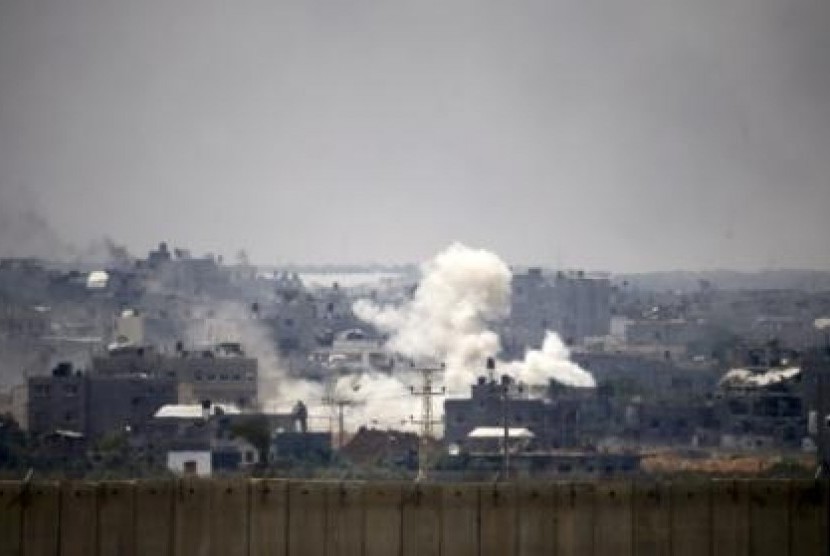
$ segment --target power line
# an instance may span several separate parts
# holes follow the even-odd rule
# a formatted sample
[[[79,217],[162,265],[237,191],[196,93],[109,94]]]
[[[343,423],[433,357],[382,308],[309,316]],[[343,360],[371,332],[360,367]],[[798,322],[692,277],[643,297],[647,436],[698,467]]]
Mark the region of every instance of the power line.
[[[410,388],[412,394],[422,397],[422,414],[419,420],[412,418],[412,422],[421,426],[418,460],[418,470],[417,481],[427,480],[429,462],[428,460],[429,442],[433,435],[433,425],[440,424],[442,420],[433,418],[432,397],[436,395],[442,395],[446,392],[443,386],[439,390],[433,389],[433,374],[443,370],[443,365],[439,367],[425,365],[418,369],[422,377],[422,385],[420,391],[414,387]]]

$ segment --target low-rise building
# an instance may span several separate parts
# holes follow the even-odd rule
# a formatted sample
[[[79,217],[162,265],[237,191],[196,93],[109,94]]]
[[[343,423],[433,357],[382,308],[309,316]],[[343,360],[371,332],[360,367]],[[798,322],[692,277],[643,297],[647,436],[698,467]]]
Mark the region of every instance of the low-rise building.
[[[497,427],[526,428],[533,432],[535,444],[547,446],[554,435],[556,421],[550,404],[540,399],[531,399],[522,397],[521,386],[513,382],[506,376],[499,382],[481,377],[477,383],[472,386],[470,399],[451,398],[444,401],[445,422],[444,437],[446,443],[464,447],[470,440],[470,432],[481,427]]]

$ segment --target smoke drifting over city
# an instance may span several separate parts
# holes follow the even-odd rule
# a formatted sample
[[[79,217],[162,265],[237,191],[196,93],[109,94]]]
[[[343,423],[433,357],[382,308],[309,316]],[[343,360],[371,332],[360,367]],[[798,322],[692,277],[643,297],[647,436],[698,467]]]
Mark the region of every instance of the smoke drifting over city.
[[[409,425],[408,421],[420,411],[421,400],[411,395],[411,388],[419,386],[419,367],[426,364],[441,365],[444,370],[435,379],[446,387],[447,396],[465,396],[471,385],[484,375],[487,358],[497,358],[501,350],[498,334],[490,328],[507,316],[510,306],[510,269],[496,254],[455,243],[422,265],[422,275],[412,299],[400,306],[378,306],[362,298],[354,304],[356,316],[389,335],[388,348],[410,361],[392,375],[368,371],[339,376],[336,366],[331,368],[333,375],[330,380],[322,382],[293,377],[282,362],[264,324],[246,317],[249,309],[241,305],[224,304],[210,307],[211,318],[198,321],[186,332],[189,344],[204,345],[208,338],[217,337],[239,342],[259,361],[259,394],[264,406],[272,410],[287,410],[299,400],[336,400],[350,404],[349,423],[397,427]],[[544,391],[551,379],[567,386],[592,387],[596,385],[591,375],[569,360],[568,350],[554,331],[547,331],[542,349],[528,351],[523,361],[499,361],[496,372],[505,372],[528,388],[529,393]]]

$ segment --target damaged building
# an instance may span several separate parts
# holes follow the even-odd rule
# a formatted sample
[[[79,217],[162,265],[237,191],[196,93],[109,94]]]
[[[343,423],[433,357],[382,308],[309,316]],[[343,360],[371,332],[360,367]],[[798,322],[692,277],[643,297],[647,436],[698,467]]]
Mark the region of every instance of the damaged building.
[[[529,398],[522,386],[506,376],[499,382],[482,377],[473,387],[469,399],[449,399],[445,401],[445,443],[449,453],[441,462],[438,473],[448,478],[461,476],[467,479],[485,479],[503,471],[503,466],[508,465],[511,476],[524,477],[543,476],[591,477],[628,475],[639,471],[640,457],[631,451],[598,450],[592,445],[582,445],[586,439],[594,436],[611,421],[608,406],[600,402],[594,392],[588,392],[554,395],[552,399]],[[505,439],[510,462],[505,464]]]
[[[759,450],[783,448],[799,449],[807,435],[807,410],[803,385],[803,371],[799,365],[782,365],[784,366],[733,368],[724,375],[718,385],[715,407],[717,426],[720,432],[721,446],[728,449]]]
[[[477,443],[476,430],[498,427],[528,431],[526,446],[527,450],[551,450],[580,447],[603,433],[605,425],[611,421],[610,406],[597,389],[583,389],[562,387],[552,383],[543,397],[533,396],[526,386],[505,375],[499,380],[482,376],[471,387],[470,398],[449,398],[444,401],[444,440],[447,445],[455,445],[462,450]],[[491,359],[487,369],[492,373],[494,364]]]
[[[30,377],[28,381],[28,426],[30,433],[38,435],[51,434],[57,431],[70,431],[91,439],[96,439],[112,433],[140,431],[161,405],[175,402],[177,398],[177,385],[175,380],[164,376],[138,375],[95,375],[74,370],[70,363],[61,363],[47,376]]]

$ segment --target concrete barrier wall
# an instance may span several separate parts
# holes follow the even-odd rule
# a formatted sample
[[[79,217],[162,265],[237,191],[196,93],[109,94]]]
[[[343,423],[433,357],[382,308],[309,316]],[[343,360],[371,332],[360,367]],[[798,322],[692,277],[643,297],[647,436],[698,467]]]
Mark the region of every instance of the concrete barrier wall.
[[[603,482],[595,483],[419,484],[225,479],[184,479],[175,481],[47,482],[0,482],[0,555],[228,556],[450,555],[454,556],[571,555],[769,555],[783,556],[828,555],[828,483],[796,480],[721,480],[693,483]]]

